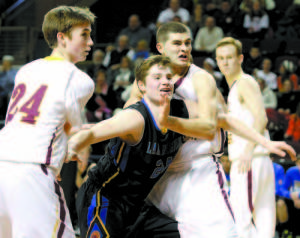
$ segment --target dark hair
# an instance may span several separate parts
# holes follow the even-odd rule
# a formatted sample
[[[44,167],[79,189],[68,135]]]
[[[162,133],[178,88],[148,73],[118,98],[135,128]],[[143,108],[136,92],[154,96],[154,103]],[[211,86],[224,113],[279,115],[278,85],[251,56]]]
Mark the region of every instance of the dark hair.
[[[167,67],[171,67],[171,62],[169,58],[161,55],[153,55],[155,56],[151,56],[143,61],[141,64],[136,67],[135,74],[137,82],[140,81],[144,82],[145,84],[145,79],[147,75],[150,68],[154,65],[159,65]]]

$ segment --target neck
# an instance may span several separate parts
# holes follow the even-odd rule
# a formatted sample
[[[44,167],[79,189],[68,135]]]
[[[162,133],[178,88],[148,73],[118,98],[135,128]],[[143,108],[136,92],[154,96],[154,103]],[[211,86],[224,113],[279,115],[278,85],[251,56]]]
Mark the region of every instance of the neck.
[[[227,83],[229,87],[230,88],[231,88],[233,83],[237,80],[240,79],[243,73],[243,72],[244,71],[240,70],[234,74],[225,76]]]
[[[55,48],[52,52],[50,56],[64,59],[65,60],[72,62],[70,56],[66,54],[67,53],[62,50],[58,48]]]
[[[180,78],[184,76],[187,72],[190,66],[190,64],[183,66],[173,65],[172,68],[173,72],[176,76]]]

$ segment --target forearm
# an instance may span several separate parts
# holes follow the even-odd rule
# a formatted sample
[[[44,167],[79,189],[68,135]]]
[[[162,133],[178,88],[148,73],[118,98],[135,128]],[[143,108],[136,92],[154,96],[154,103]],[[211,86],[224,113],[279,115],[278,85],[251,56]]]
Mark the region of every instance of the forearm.
[[[265,147],[266,147],[269,140],[257,131],[256,130],[251,128],[245,124],[240,120],[228,114],[223,114],[218,116],[218,126],[235,134],[250,141],[249,146],[253,147],[256,145],[254,144],[259,144]]]
[[[202,118],[188,119],[181,118],[169,116],[167,122],[166,127],[171,130],[184,135],[191,137],[193,137],[210,140],[214,138],[215,133],[216,129],[216,125],[210,120]]]
[[[90,131],[92,130],[81,130],[69,139],[68,146],[70,150],[71,148],[73,152],[79,152],[84,148],[92,144],[93,144],[94,137],[92,132]]]

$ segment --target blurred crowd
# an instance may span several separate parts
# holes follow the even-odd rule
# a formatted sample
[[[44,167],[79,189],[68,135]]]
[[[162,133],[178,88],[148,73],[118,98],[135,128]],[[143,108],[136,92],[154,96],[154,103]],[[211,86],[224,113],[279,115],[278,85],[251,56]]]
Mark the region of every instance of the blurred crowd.
[[[121,29],[114,41],[103,48],[94,48],[92,53],[91,60],[78,64],[79,68],[88,73],[95,83],[95,91],[87,104],[84,117],[87,123],[94,123],[109,118],[120,110],[129,97],[131,88],[135,78],[134,71],[136,65],[153,54],[157,54],[155,46],[155,34],[157,27],[166,22],[173,21],[179,21],[189,26],[193,34],[193,62],[207,71],[215,78],[217,86],[226,98],[229,90],[224,77],[216,65],[214,52],[217,42],[225,36],[232,36],[239,39],[243,44],[244,61],[242,66],[245,72],[252,75],[257,81],[261,89],[268,118],[268,127],[272,140],[285,140],[292,144],[299,154],[300,148],[300,69],[299,65],[300,47],[300,0],[294,0],[170,0],[166,0],[161,3],[161,9],[156,20],[146,26],[140,19],[140,13],[136,12],[124,19],[128,24],[125,28]],[[285,226],[289,221],[300,218],[300,200],[293,192],[300,193],[300,156],[295,165],[290,163],[288,167],[278,158],[274,158],[274,168],[276,173],[277,191],[278,229],[282,231],[291,230],[300,235],[300,229],[294,226]],[[0,121],[5,119],[8,101],[11,96],[14,84],[14,78],[20,66],[14,64],[14,57],[6,54],[2,59],[2,65],[0,69]],[[74,206],[72,197],[84,178],[87,168],[93,161],[93,155],[98,155],[104,152],[106,143],[97,144],[85,151],[86,163],[79,168],[73,162],[67,166],[73,167],[73,177],[68,171],[68,177],[74,186],[68,186],[70,191],[65,191],[68,206]],[[230,182],[229,172],[230,166],[225,154],[223,161],[224,168]],[[76,224],[76,214],[71,214]],[[229,169],[225,169],[226,165]]]

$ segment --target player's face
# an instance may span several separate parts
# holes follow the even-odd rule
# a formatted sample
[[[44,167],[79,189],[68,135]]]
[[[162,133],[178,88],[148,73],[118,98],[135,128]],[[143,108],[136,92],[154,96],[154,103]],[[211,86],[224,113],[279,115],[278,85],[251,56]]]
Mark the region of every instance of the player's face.
[[[223,45],[225,46],[218,47],[216,50],[216,58],[218,66],[220,70],[225,76],[229,76],[237,74],[239,72],[241,68],[241,64],[243,60],[243,56],[237,54],[236,49],[233,45]]]
[[[71,32],[71,37],[66,37],[66,50],[70,58],[71,62],[75,63],[86,60],[87,55],[88,55],[92,45],[93,45],[93,42],[91,38],[91,27],[89,24],[74,26]]]
[[[188,33],[169,33],[169,35],[168,40],[164,43],[158,43],[157,46],[158,51],[163,55],[169,57],[171,60],[172,64],[174,64],[182,66],[188,65],[190,62],[192,47],[192,40],[191,35],[188,31]]]
[[[173,75],[171,71],[170,67],[168,67],[157,65],[153,65],[149,70],[145,80],[144,90],[145,92],[145,96],[152,100],[152,101],[159,102],[167,95],[170,99],[172,97],[173,93],[173,84],[171,80],[172,80]]]

